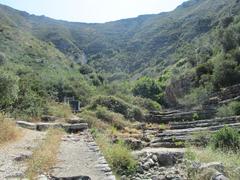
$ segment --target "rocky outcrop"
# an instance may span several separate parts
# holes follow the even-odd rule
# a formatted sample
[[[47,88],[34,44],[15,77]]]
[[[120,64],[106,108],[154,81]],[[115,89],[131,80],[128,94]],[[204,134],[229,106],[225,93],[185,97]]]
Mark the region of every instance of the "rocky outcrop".
[[[169,107],[176,107],[174,108],[181,106],[178,103],[177,98],[184,96],[186,93],[190,91],[191,87],[193,87],[194,83],[194,76],[192,75],[188,75],[185,77],[180,78],[177,80],[172,80],[169,86],[166,87],[165,92],[164,99],[166,103]]]

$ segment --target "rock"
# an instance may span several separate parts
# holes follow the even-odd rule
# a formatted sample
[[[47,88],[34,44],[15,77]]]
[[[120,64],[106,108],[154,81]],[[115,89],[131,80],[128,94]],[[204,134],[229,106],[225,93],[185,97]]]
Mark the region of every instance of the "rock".
[[[30,151],[28,152],[22,153],[18,155],[14,158],[14,160],[19,162],[22,161],[23,161],[30,158],[32,156],[32,152]]]
[[[184,158],[183,157],[183,153],[181,152],[162,152],[164,153],[159,153],[158,156],[158,161],[160,166],[173,166],[177,163],[178,159]]]
[[[37,129],[37,125],[34,123],[23,121],[17,121],[16,124],[21,127],[24,128],[32,130],[36,130]]]
[[[224,165],[222,163],[218,162],[213,162],[209,163],[205,164],[205,163],[200,166],[199,170],[204,171],[202,170],[209,169],[214,169],[222,173],[224,172]]]
[[[49,180],[49,178],[47,176],[43,175],[39,175],[37,178],[37,180]]]
[[[217,172],[212,176],[212,180],[230,180],[222,174],[222,173]]]
[[[158,159],[157,155],[153,154],[152,158],[156,163],[158,160]]]
[[[76,176],[74,177],[51,177],[51,179],[58,180],[91,180],[91,178],[87,176]]]
[[[88,124],[86,123],[80,123],[78,124],[63,124],[63,127],[65,131],[70,133],[82,131],[88,128]]]
[[[128,138],[124,140],[126,144],[130,146],[130,148],[134,150],[138,150],[142,148],[143,146],[142,141],[138,140],[134,138]]]
[[[67,123],[72,124],[86,123],[86,120],[83,119],[76,116],[75,116],[73,117],[72,117],[66,120]]]
[[[50,128],[62,128],[62,125],[58,123],[37,123],[37,130],[40,131],[44,131]]]
[[[43,115],[41,118],[42,121],[47,122],[53,122],[57,120],[59,118],[55,116]]]

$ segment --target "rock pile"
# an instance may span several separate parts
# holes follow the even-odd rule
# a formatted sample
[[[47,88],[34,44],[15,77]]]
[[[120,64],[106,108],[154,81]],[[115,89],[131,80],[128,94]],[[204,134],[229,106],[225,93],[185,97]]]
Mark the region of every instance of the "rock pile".
[[[183,157],[184,152],[181,149],[173,151],[169,151],[166,149],[157,149],[159,150],[153,149],[146,149],[135,153],[136,156],[139,161],[138,166],[137,172],[135,174],[128,177],[126,176],[122,176],[122,180],[128,179],[135,180],[156,180],[179,179],[183,179],[183,180],[187,178],[184,171],[182,171],[182,164],[181,164]]]

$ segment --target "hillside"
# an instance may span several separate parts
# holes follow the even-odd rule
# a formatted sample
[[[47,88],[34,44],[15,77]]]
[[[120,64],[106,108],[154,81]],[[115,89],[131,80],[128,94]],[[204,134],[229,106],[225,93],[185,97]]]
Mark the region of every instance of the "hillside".
[[[95,178],[115,180],[115,174],[117,179],[127,180],[136,179],[177,179],[185,180],[192,179],[210,180],[227,179],[239,180],[240,160],[240,42],[240,0],[189,0],[172,11],[126,19],[100,24],[91,24],[56,20],[43,16],[36,16],[0,4],[0,151],[0,178],[54,179]],[[80,105],[80,111],[73,111],[71,104],[65,102],[66,97],[76,99],[74,106]]]
[[[146,15],[135,18],[100,24],[94,24],[74,23],[54,20],[46,17],[42,17],[32,16],[26,13],[20,12],[7,8],[1,8],[6,15],[11,14],[8,18],[15,17],[11,19],[31,33],[36,37],[47,42],[51,42],[62,52],[72,59],[78,62],[84,62],[86,57],[88,64],[90,64],[99,71],[110,72],[123,72],[130,73],[141,71],[149,67],[154,67],[156,64],[160,70],[164,67],[177,61],[172,55],[178,48],[182,47],[184,43],[188,43],[196,40],[200,37],[214,29],[218,24],[221,17],[228,16],[229,13],[233,15],[238,14],[239,3],[235,0],[228,1],[224,0],[193,0],[185,3],[171,12],[154,15]]]
[[[0,51],[8,62],[4,67],[19,74],[18,71],[24,71],[20,73],[37,76],[38,82],[48,81],[49,86],[44,89],[50,89],[54,86],[56,90],[45,90],[51,95],[60,88],[57,84],[68,81],[74,84],[73,88],[77,89],[76,81],[82,81],[82,86],[87,91],[93,91],[95,87],[89,87],[95,84],[100,85],[104,78],[110,81],[117,80],[135,80],[143,76],[147,76],[156,78],[160,78],[161,87],[164,92],[165,104],[172,105],[177,105],[176,99],[169,98],[169,92],[173,93],[176,98],[183,98],[192,89],[201,86],[199,77],[196,78],[195,72],[197,67],[207,62],[221,54],[224,39],[216,38],[227,29],[230,23],[235,23],[237,28],[240,5],[239,1],[233,0],[192,0],[184,3],[171,12],[162,13],[154,15],[145,15],[134,18],[99,24],[91,24],[60,21],[49,18],[48,17],[31,15],[25,12],[18,11],[6,6],[0,5],[1,20],[1,44]],[[78,92],[71,92],[72,85],[65,85],[67,89],[65,93],[79,97],[82,101],[87,102],[85,96],[86,92],[78,90],[84,94],[79,96]],[[57,92],[57,97],[61,99],[63,92]],[[185,83],[185,78],[193,79]],[[82,66],[83,74],[78,73]],[[92,68],[102,76],[97,75]],[[207,81],[212,81],[210,75]],[[178,87],[177,92],[173,86]],[[228,53],[223,50],[223,54]],[[182,82],[180,87],[178,82]],[[174,85],[170,84],[174,81]]]

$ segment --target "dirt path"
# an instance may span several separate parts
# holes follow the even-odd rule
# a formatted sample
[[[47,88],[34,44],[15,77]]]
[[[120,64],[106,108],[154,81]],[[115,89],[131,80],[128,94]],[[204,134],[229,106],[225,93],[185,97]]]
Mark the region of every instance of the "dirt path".
[[[63,139],[60,148],[58,156],[59,161],[53,170],[54,171],[50,174],[57,179],[60,178],[80,177],[84,179],[99,180],[115,180],[115,178],[112,174],[111,170],[106,162],[104,158],[99,151],[98,147],[92,140],[88,132],[84,132],[78,135],[66,135]]]
[[[0,147],[0,179],[17,179],[17,177],[23,177],[26,170],[27,169],[26,164],[24,161],[25,160],[32,155],[32,150],[33,150],[45,136],[45,132],[40,132],[29,130],[24,129],[24,133],[23,137],[19,140],[15,142],[8,144],[3,147]]]

